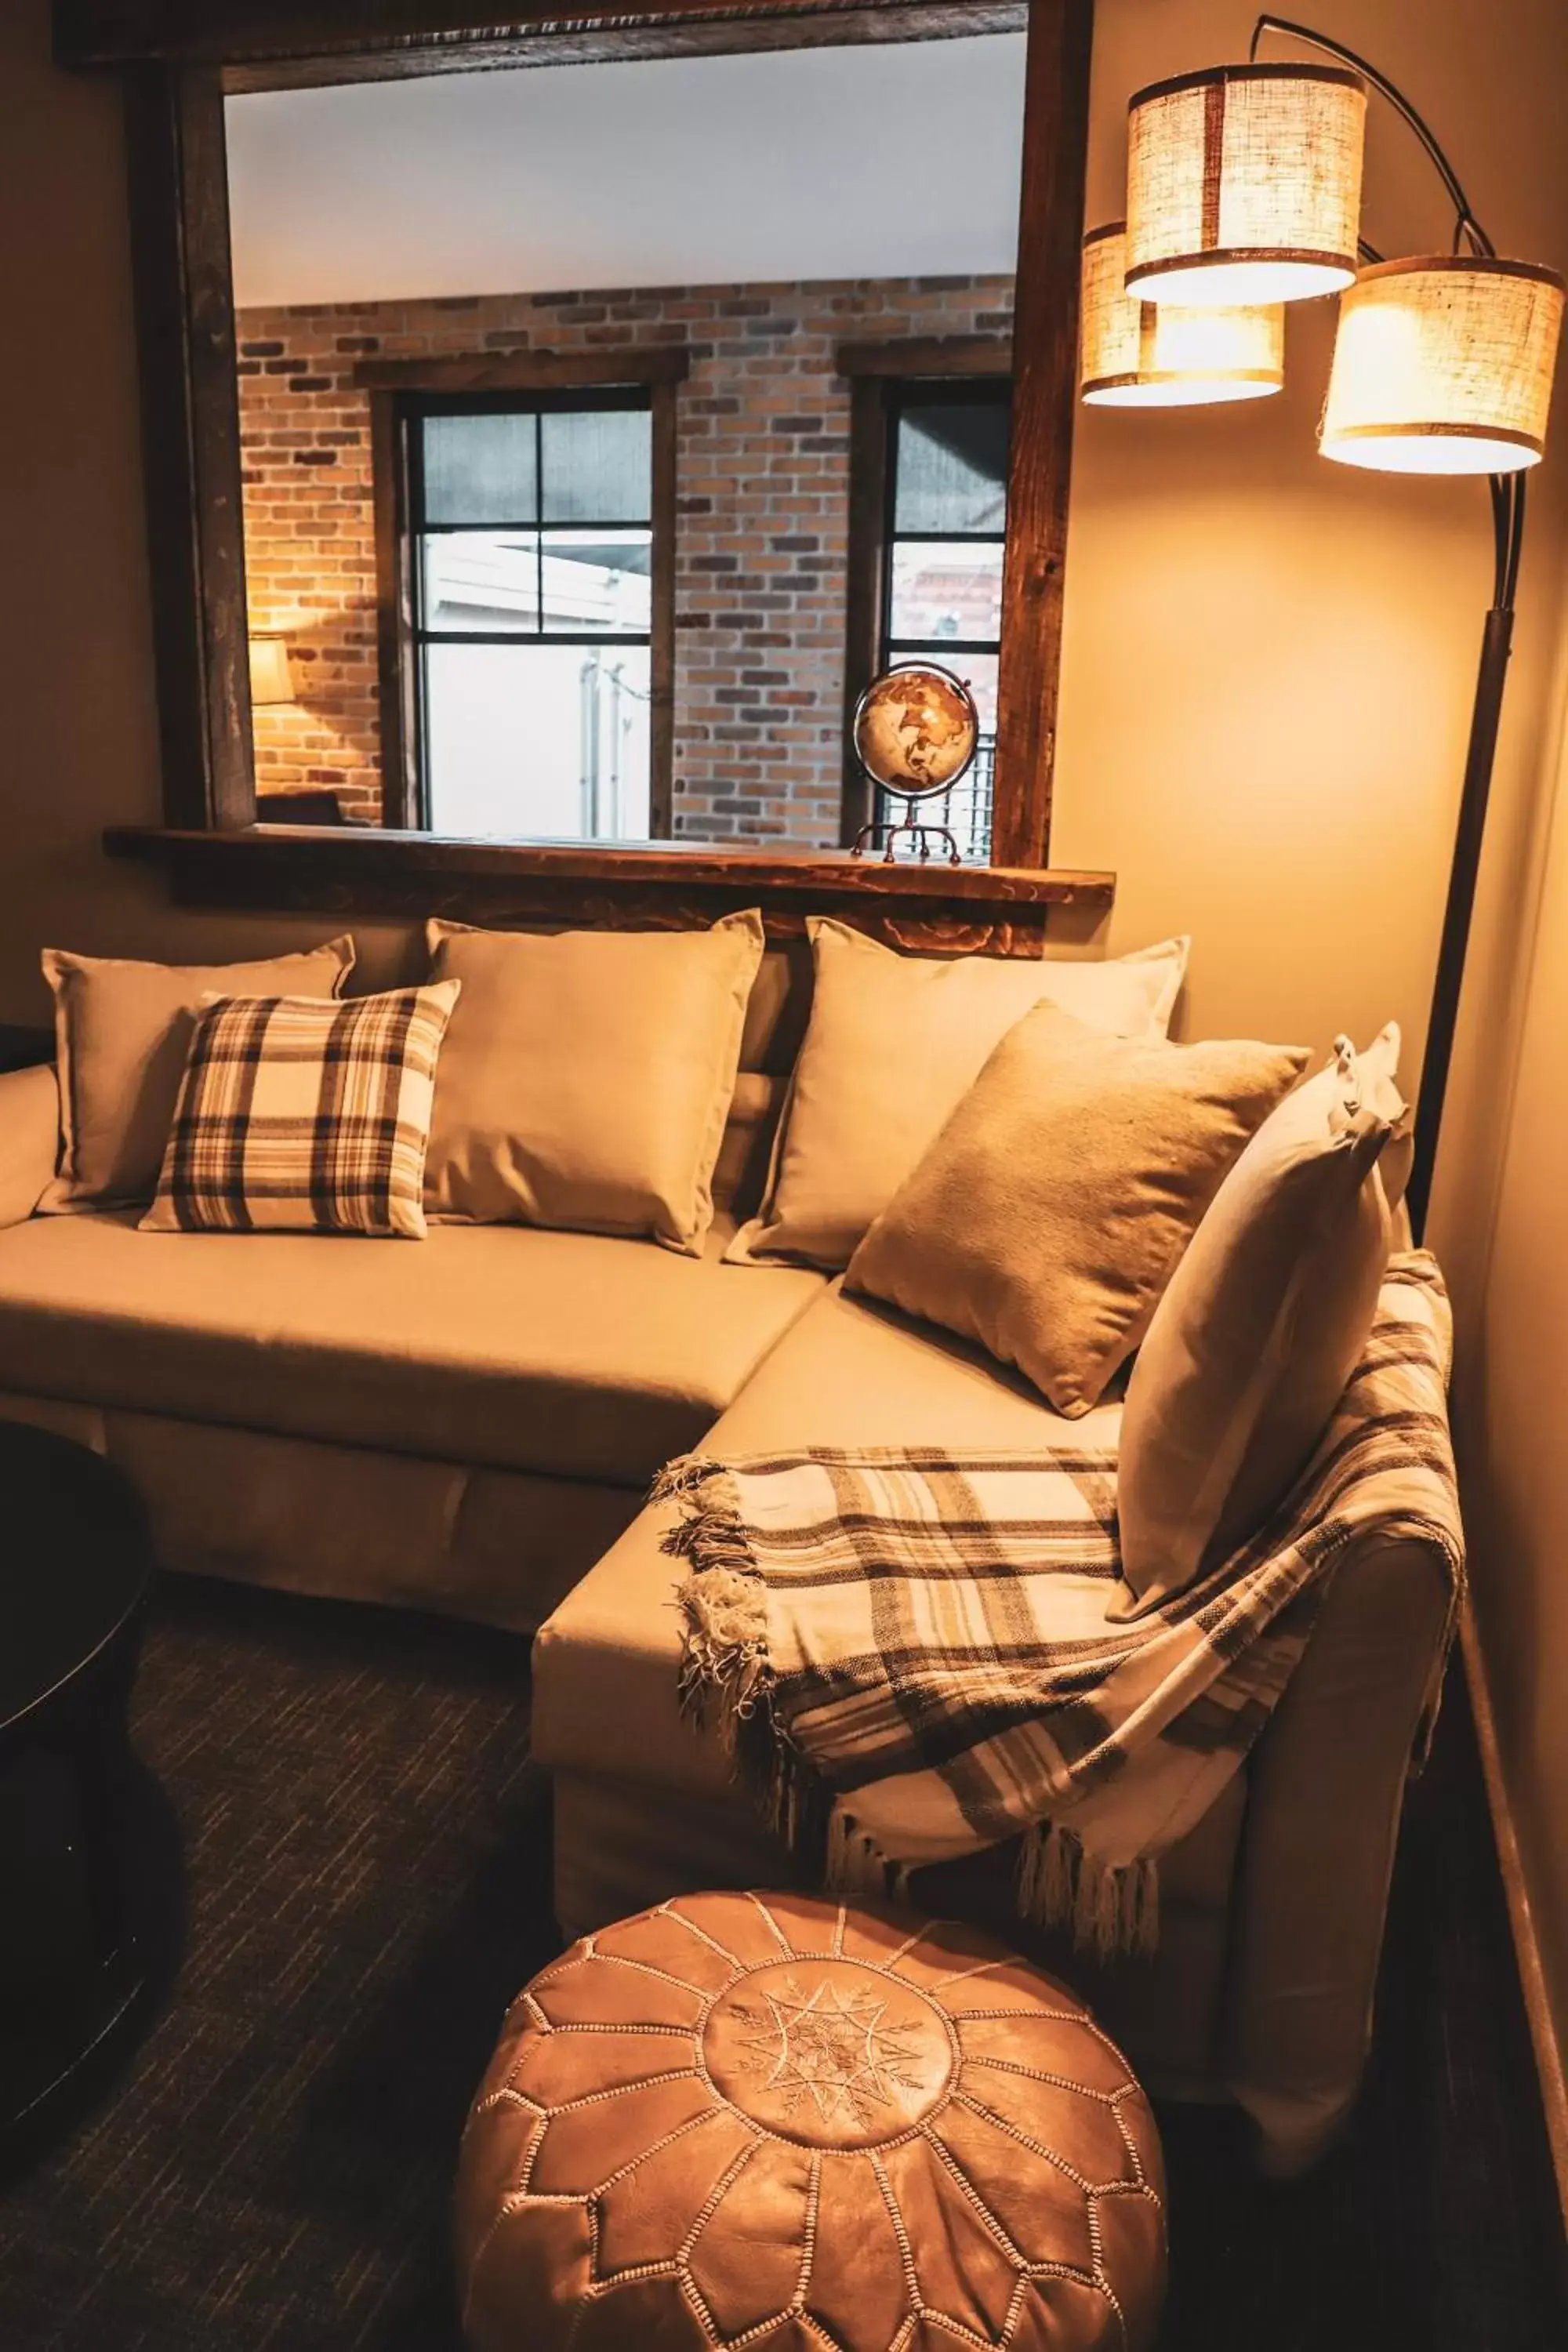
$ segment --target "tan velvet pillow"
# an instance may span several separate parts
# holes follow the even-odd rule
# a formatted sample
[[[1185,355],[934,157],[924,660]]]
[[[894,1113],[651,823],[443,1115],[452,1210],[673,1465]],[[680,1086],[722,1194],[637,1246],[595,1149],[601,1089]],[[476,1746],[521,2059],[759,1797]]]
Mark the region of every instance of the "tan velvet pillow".
[[[888,1203],[977,1076],[992,1049],[1021,1016],[1043,1000],[1055,1002],[1096,1029],[1131,1036],[1163,1037],[1184,975],[1190,942],[1184,937],[1118,960],[1032,961],[969,957],[938,960],[898,954],[830,918],[808,923],[815,955],[812,1010],[763,1207],[725,1252],[730,1262],[797,1259],[832,1270],[844,1267],[872,1221]]]
[[[152,1201],[182,1083],[197,1007],[206,994],[295,995],[326,1000],[341,996],[355,961],[353,939],[344,934],[310,950],[238,964],[184,967],[126,960],[92,958],[53,949],[43,950],[42,968],[54,993],[62,1140],[57,1175],[38,1204],[40,1213],[63,1213]]]
[[[1330,1065],[1278,1107],[1231,1168],[1155,1312],[1130,1381],[1121,1442],[1119,1488],[1123,1570],[1135,1616],[1182,1589],[1257,1532],[1301,1472],[1330,1421],[1367,1339],[1390,1250],[1391,1212],[1383,1174],[1402,1163],[1408,1118],[1395,1082],[1400,1032],[1392,1024],[1360,1057],[1342,1038]]]
[[[1056,1006],[1042,1003],[1010,1030],[918,1167],[868,1231],[851,1261],[846,1284],[956,1332],[1019,1368],[1064,1415],[1089,1411],[1141,1338],[1176,1263],[1231,1162],[1303,1068],[1308,1051],[1239,1041],[1187,1045],[1106,1037]]]
[[[448,1027],[439,1066],[426,1180],[427,1213],[442,1220],[536,1225],[654,1237],[670,1247],[696,1255],[713,1217],[711,1181],[735,1082],[747,1000],[763,947],[762,918],[753,910],[725,917],[703,932],[503,933],[436,920],[427,925],[433,980],[460,979],[463,992]]]

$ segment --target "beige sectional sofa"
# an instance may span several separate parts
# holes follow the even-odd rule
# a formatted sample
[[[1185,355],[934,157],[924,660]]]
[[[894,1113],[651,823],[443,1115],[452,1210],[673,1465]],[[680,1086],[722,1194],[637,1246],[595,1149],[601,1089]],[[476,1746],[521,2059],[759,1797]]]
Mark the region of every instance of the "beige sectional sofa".
[[[681,1451],[926,1442],[985,1447],[1048,1444],[1067,1426],[1022,1382],[959,1342],[858,1299],[813,1271],[719,1263],[736,1220],[754,1206],[801,1014],[785,959],[770,953],[758,988],[721,1170],[721,1215],[700,1259],[641,1242],[511,1226],[438,1227],[417,1247],[289,1235],[138,1233],[133,1213],[33,1214],[54,1165],[58,1112],[52,1069],[0,1076],[0,1412],[73,1434],[123,1465],[149,1501],[165,1564],[310,1591],[440,1610],[538,1635],[534,1671],[536,1750],[555,1775],[557,1911],[571,1933],[686,1887],[788,1880],[792,1864],[730,1780],[717,1747],[678,1717],[675,1563],[659,1549],[668,1517],[641,1500],[658,1466]],[[1447,1603],[1441,1568],[1420,1546],[1367,1541],[1339,1565],[1300,1672],[1241,1775],[1163,1866],[1163,1937],[1156,1956],[1097,1969],[1043,1947],[1080,1984],[1157,2089],[1241,2102],[1278,2169],[1310,2162],[1352,2103],[1367,2043],[1388,1876],[1409,1752]],[[1017,1937],[1005,1853],[917,1876],[922,1903],[985,1917]],[[1078,1439],[1113,1441],[1121,1408],[1109,1402],[1072,1427]]]

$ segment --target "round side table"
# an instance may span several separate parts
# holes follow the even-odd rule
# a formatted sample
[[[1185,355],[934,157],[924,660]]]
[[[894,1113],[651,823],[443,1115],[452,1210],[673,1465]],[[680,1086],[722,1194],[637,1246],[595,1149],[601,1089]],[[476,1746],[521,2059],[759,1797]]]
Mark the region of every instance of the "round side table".
[[[129,1902],[129,1808],[134,1772],[126,1714],[154,1559],[145,1512],[127,1480],[87,1448],[31,1426],[0,1422],[0,1907],[11,1915],[0,1971],[0,2146],[34,2127],[124,2024],[143,1980]]]

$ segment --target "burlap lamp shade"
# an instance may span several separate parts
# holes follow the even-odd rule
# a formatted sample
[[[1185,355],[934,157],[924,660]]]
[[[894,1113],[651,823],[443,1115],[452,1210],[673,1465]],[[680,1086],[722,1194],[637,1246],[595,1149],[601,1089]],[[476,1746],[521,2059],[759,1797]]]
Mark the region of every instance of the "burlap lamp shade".
[[[1322,295],[1352,284],[1356,272],[1366,93],[1361,76],[1346,68],[1252,64],[1205,70],[1152,85],[1130,101],[1127,287],[1145,300],[1206,308],[1274,303]]]
[[[288,703],[296,698],[287,643],[280,635],[267,635],[250,637],[248,650],[252,705]]]
[[[1531,466],[1542,457],[1553,373],[1564,308],[1563,282],[1554,272],[1535,265],[1475,256],[1403,258],[1367,268],[1342,299],[1333,364],[1319,443],[1325,457],[1372,469],[1426,474],[1499,474]]]
[[[1266,396],[1283,388],[1284,310],[1279,305],[1213,311],[1143,302],[1125,293],[1125,225],[1118,222],[1094,231],[1083,242],[1080,395],[1088,404],[1121,406],[1185,406]]]

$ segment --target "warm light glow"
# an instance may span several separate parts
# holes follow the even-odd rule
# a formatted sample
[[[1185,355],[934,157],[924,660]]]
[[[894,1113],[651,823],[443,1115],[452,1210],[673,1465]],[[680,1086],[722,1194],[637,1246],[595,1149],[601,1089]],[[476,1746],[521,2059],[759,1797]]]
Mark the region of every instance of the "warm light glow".
[[[248,643],[252,705],[288,703],[296,698],[286,642],[279,635],[252,636]]]
[[[1339,293],[1353,280],[1353,272],[1342,267],[1275,260],[1227,261],[1184,268],[1167,278],[1146,279],[1144,299],[1164,307],[1178,304],[1190,309],[1269,306]]]
[[[1122,406],[1185,406],[1257,398],[1279,392],[1283,383],[1283,311],[1279,306],[1229,310],[1195,310],[1141,302],[1124,290],[1125,236],[1123,224],[1113,224],[1087,236],[1083,247],[1081,395],[1087,404]]]
[[[1342,68],[1254,64],[1222,68],[1152,85],[1130,101],[1127,286],[1143,299],[1191,308],[1253,306],[1314,298],[1351,285],[1356,271],[1366,92],[1360,76]]]
[[[1542,457],[1564,303],[1563,280],[1535,265],[1463,256],[1426,257],[1379,264],[1364,271],[1342,301],[1331,375],[1320,438],[1321,454],[1337,461],[1375,470],[1431,474],[1476,474],[1515,471]]]

